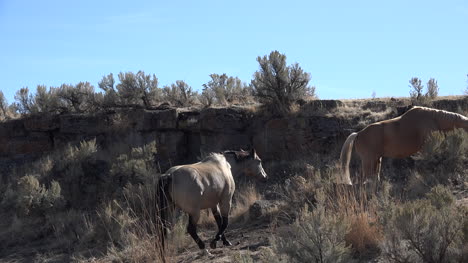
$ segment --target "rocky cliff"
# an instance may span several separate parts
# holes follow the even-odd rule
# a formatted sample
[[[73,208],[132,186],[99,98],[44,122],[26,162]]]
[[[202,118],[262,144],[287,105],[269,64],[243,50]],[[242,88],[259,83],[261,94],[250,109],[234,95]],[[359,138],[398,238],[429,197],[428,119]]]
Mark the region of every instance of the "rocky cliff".
[[[195,161],[209,152],[254,147],[265,162],[297,160],[305,160],[319,156],[338,158],[338,151],[347,135],[352,131],[362,128],[362,120],[366,118],[370,111],[385,112],[380,118],[385,119],[402,114],[404,103],[398,103],[372,100],[360,103],[353,117],[338,114],[345,103],[338,101],[315,101],[302,105],[298,112],[288,117],[276,118],[243,107],[196,109],[180,109],[170,108],[158,110],[132,109],[118,109],[93,115],[70,114],[66,115],[39,115],[0,123],[0,158],[1,172],[5,175],[12,166],[12,163],[29,161],[68,144],[96,138],[99,148],[114,152],[123,151],[128,148],[141,146],[156,140],[158,152],[157,159],[163,171],[171,165]],[[453,111],[468,110],[468,99],[463,97],[456,100],[440,100],[433,103],[434,107]]]

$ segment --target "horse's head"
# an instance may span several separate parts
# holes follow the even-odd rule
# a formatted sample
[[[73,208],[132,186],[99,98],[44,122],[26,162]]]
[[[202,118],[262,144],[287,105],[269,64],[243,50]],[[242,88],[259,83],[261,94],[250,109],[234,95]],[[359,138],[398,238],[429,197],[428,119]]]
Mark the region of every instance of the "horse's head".
[[[256,153],[255,149],[253,148],[249,151],[245,151],[241,150],[237,155],[238,160],[239,160],[243,163],[241,164],[242,170],[247,176],[251,176],[256,177],[262,179],[266,179],[267,175],[262,166],[262,162],[258,155]]]

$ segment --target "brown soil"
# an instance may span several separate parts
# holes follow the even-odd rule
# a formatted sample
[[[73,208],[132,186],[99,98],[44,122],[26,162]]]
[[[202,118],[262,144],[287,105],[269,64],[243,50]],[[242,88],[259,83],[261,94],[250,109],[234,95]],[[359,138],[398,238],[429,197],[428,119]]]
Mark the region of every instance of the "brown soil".
[[[204,240],[208,250],[211,255],[207,254],[204,250],[200,250],[190,237],[190,245],[182,250],[179,254],[172,258],[171,257],[171,262],[176,262],[180,263],[185,262],[191,262],[195,263],[210,262],[222,263],[227,262],[233,262],[235,257],[238,257],[244,254],[247,258],[251,257],[256,262],[261,262],[261,257],[260,255],[265,248],[271,247],[269,239],[275,231],[270,227],[271,223],[269,219],[256,219],[258,220],[249,221],[245,223],[237,223],[229,225],[226,234],[226,236],[233,245],[228,247],[222,245],[221,241],[218,242],[218,248],[214,249],[209,248],[209,244],[216,233],[216,227],[205,228],[200,228],[198,232],[201,239]]]

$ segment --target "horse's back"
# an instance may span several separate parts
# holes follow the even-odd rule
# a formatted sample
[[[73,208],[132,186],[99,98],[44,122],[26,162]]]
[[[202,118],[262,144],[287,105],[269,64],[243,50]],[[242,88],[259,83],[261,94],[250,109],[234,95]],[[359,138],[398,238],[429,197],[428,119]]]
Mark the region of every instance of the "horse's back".
[[[428,133],[437,129],[437,124],[434,120],[433,113],[434,112],[421,107],[415,107],[402,115],[392,119],[386,120],[371,124],[361,131],[358,137],[357,148],[361,145],[367,151],[379,156],[383,156],[397,158],[401,158],[406,157],[418,151],[424,142],[424,140]]]
[[[199,209],[212,208],[225,196],[231,194],[229,190],[231,186],[231,181],[227,179],[230,175],[232,177],[229,170],[223,169],[217,165],[209,163],[197,163],[195,164],[178,166],[178,168],[173,170],[171,174],[172,178],[171,196],[176,204],[183,210],[189,213],[193,209]]]

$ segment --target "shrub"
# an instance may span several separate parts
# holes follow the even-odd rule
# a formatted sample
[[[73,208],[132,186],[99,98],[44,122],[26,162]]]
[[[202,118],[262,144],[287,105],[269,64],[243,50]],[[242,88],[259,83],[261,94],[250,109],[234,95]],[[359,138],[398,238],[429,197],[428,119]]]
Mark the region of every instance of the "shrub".
[[[417,78],[418,77],[414,77],[409,80],[410,86],[410,97],[413,103],[413,104],[420,105],[424,105],[428,103],[429,101],[434,99],[438,96],[439,88],[437,82],[434,78],[431,78],[427,83],[427,89],[426,93],[423,93],[424,86],[422,84],[421,79]]]
[[[205,107],[209,107],[211,106],[215,103],[216,99],[216,94],[214,90],[208,87],[204,87],[202,92],[200,96],[200,101]]]
[[[211,80],[203,85],[203,93],[202,91],[203,104],[206,106],[211,106],[212,104],[221,105],[227,105],[235,103],[245,103],[249,100],[250,94],[250,88],[237,77],[228,76],[225,73],[221,75],[217,74],[210,74]]]
[[[0,120],[4,120],[4,119],[8,118],[8,113],[7,115],[8,109],[8,103],[5,97],[3,92],[1,90],[0,92]]]
[[[171,86],[165,86],[162,91],[164,100],[167,101],[176,106],[183,107],[189,106],[194,103],[197,96],[197,92],[192,91],[192,88],[188,84],[181,80],[177,80],[175,84],[171,84]]]
[[[455,198],[451,192],[449,188],[446,187],[441,185],[437,185],[437,186],[432,188],[430,192],[426,194],[426,197],[433,206],[439,210],[444,208],[445,207],[450,207],[454,205],[455,203]]]
[[[91,112],[96,110],[99,105],[98,97],[94,92],[94,87],[88,82],[81,82],[75,85],[63,84],[59,87],[51,87],[48,89],[43,85],[38,85],[35,94],[30,94],[28,88],[24,88],[18,91],[15,96],[16,103],[15,104],[16,108],[20,114],[51,113],[78,112],[76,113]]]
[[[332,214],[326,211],[324,206],[320,205],[311,212],[306,205],[301,211],[299,216],[293,224],[277,234],[272,240],[276,253],[285,254],[290,258],[291,262],[348,262],[350,259],[350,248],[346,246],[345,235],[349,230],[349,225],[343,217],[339,215]]]
[[[123,191],[124,199],[122,203],[129,209],[130,215],[143,219],[149,226],[153,224],[158,224],[160,219],[155,217],[158,213],[156,209],[158,209],[158,204],[157,197],[158,199],[157,186],[159,176],[155,175],[146,177],[144,181],[140,184],[128,184],[125,186]]]
[[[15,187],[9,186],[5,193],[1,204],[4,209],[11,207],[15,209],[18,216],[26,216],[32,214],[39,215],[43,215],[53,210],[61,209],[63,206],[63,198],[61,194],[61,189],[60,184],[56,181],[52,181],[49,187],[40,184],[40,183],[36,176],[30,175],[26,175],[19,179]]]
[[[17,114],[18,111],[16,107],[15,103],[13,103],[9,105],[2,91],[0,91],[0,121],[12,119],[18,117]]]
[[[37,112],[46,113],[58,113],[62,112],[67,111],[66,105],[64,104],[59,95],[60,93],[60,89],[52,87],[48,88],[43,85],[38,85],[37,88],[36,93],[32,102],[31,108],[32,112],[30,113],[39,113]]]
[[[96,104],[94,96],[94,87],[88,82],[80,82],[74,86],[72,85],[62,84],[58,89],[57,95],[62,101],[63,107],[66,111],[79,113],[88,112],[92,112],[95,110]]]
[[[276,51],[272,51],[267,58],[267,56],[256,58],[260,65],[260,70],[254,73],[254,78],[252,81],[254,96],[261,102],[266,104],[274,111],[279,114],[284,114],[289,113],[294,102],[307,96],[311,97],[315,97],[315,87],[309,86],[310,74],[303,71],[303,69],[296,63],[290,66],[286,66],[286,56]]]
[[[29,93],[29,89],[28,87],[24,87],[17,91],[14,97],[14,98],[17,102],[15,103],[15,107],[21,115],[22,114],[27,114],[36,113],[35,102],[33,95]]]
[[[117,157],[116,161],[113,164],[110,171],[111,176],[120,178],[119,181],[124,180],[121,178],[127,178],[123,181],[133,180],[133,182],[139,182],[146,181],[146,178],[152,176],[156,174],[155,160],[156,148],[156,144],[154,141],[141,147],[133,148],[129,154],[123,154]]]
[[[11,178],[12,184],[3,187],[0,207],[2,212],[16,211],[8,215],[3,224],[9,228],[1,230],[3,234],[0,240],[8,248],[16,245],[27,246],[38,239],[47,238],[47,249],[59,249],[74,253],[85,251],[104,255],[102,261],[119,260],[129,262],[161,262],[161,257],[164,256],[159,237],[158,219],[154,216],[157,208],[155,198],[157,176],[154,165],[154,154],[157,148],[154,142],[142,147],[132,149],[129,153],[115,157],[111,156],[106,158],[113,161],[113,165],[102,164],[103,160],[98,160],[98,148],[95,140],[81,142],[78,146],[70,145],[32,164],[17,169]],[[139,179],[132,180],[132,176]]]
[[[427,91],[426,96],[430,98],[430,99],[434,99],[437,98],[439,90],[438,84],[436,80],[433,78],[431,78],[427,83]]]
[[[463,257],[462,246],[463,248],[463,224],[467,220],[465,212],[451,203],[453,199],[444,188],[437,187],[432,190],[427,199],[412,201],[398,206],[394,205],[390,210],[383,218],[385,227],[384,232],[385,239],[381,246],[384,258],[390,262],[438,262],[457,261],[457,258]]]
[[[116,87],[120,101],[125,105],[142,105],[146,107],[150,107],[157,102],[161,100],[161,89],[158,88],[158,80],[155,75],[147,75],[142,71],[138,71],[137,75],[131,72],[119,73],[118,76],[120,83]]]
[[[382,239],[382,235],[379,223],[375,216],[367,212],[360,212],[355,214],[348,217],[351,222],[350,227],[350,231],[346,234],[345,239],[348,245],[349,243],[357,256],[365,256],[371,252],[378,252],[380,243]]]
[[[158,208],[156,199],[157,197],[156,190],[157,188],[158,176],[152,176],[146,177],[146,181],[141,184],[128,184],[124,189],[124,200],[120,202],[114,200],[104,207],[98,215],[101,220],[98,225],[99,230],[95,234],[100,239],[110,243],[110,247],[106,253],[105,260],[129,262],[162,262],[165,257],[175,249],[164,250],[160,238],[162,236],[160,224],[160,219],[156,217]],[[174,239],[175,230],[170,237],[171,243],[178,238]],[[184,234],[185,232],[179,232]]]
[[[78,146],[70,145],[44,158],[31,167],[41,173],[41,178],[46,182],[53,180],[57,180],[60,184],[62,188],[62,193],[68,206],[75,209],[79,209],[87,207],[96,207],[98,200],[108,194],[103,186],[109,186],[104,182],[107,174],[107,165],[102,161],[97,160],[98,148],[95,139],[87,141],[82,141]],[[96,180],[98,178],[101,180]]]
[[[430,187],[440,184],[456,183],[461,180],[459,183],[463,183],[468,179],[465,167],[468,159],[468,134],[462,129],[458,129],[446,133],[438,132],[434,132],[427,138],[426,142],[421,150],[415,157],[416,160],[415,165],[416,169],[422,176],[423,182]]]
[[[99,88],[103,90],[104,94],[98,93],[101,95],[96,96],[96,100],[98,104],[105,108],[114,107],[120,105],[119,97],[118,92],[115,88],[115,82],[112,72],[108,75],[103,77],[98,83]]]

